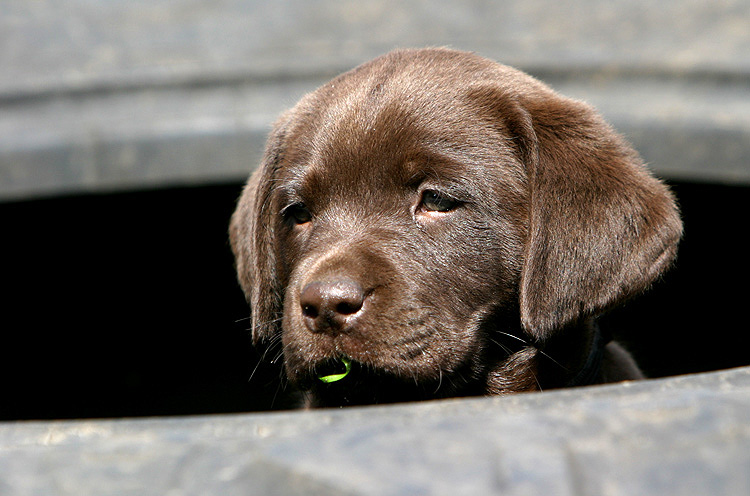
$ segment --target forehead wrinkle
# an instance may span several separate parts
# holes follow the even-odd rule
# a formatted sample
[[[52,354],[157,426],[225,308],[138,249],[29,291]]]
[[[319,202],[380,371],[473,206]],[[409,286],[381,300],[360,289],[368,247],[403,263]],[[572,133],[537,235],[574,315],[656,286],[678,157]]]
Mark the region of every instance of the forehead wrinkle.
[[[319,121],[313,140],[313,150],[318,157],[325,156],[325,145],[330,145],[332,141],[335,141],[337,148],[344,147],[352,149],[358,145],[356,138],[369,130],[373,129],[382,110],[382,98],[380,92],[374,91],[374,87],[382,87],[382,82],[378,83],[378,74],[372,74],[367,80],[353,86],[348,84],[334,92],[334,96],[327,101]]]
[[[299,175],[304,183],[320,187],[325,186],[331,195],[336,192],[343,196],[369,184],[373,189],[396,170],[403,161],[404,148],[410,145],[394,135],[401,134],[385,116],[386,110],[382,104],[379,109],[360,100],[357,95],[349,95],[345,102],[339,102],[325,112],[323,123],[319,128],[314,139],[315,146],[311,147],[309,160],[301,170]]]

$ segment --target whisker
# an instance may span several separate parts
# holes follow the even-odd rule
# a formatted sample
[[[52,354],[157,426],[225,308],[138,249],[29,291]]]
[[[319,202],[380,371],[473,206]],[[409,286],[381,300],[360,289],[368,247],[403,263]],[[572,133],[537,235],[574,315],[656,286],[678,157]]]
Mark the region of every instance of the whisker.
[[[511,355],[513,352],[509,347],[498,341],[493,338],[490,338],[490,341],[501,348],[501,349],[509,355]]]
[[[536,348],[538,352],[548,359],[561,368],[566,371],[569,371],[569,369],[553,358],[548,354],[542,350],[538,348]]]
[[[278,396],[280,392],[286,389],[283,383],[283,381],[279,381],[274,394],[271,401],[271,409],[273,409],[275,405]]]
[[[270,363],[275,365],[279,360],[283,358],[284,354],[284,352],[283,347],[277,354],[270,362]]]
[[[541,385],[541,384],[533,370],[529,370],[529,372],[532,376],[539,389],[540,392],[544,391]]]
[[[267,356],[274,348],[278,348],[279,340],[275,338],[264,351],[258,360],[248,380],[248,382],[252,381],[260,367],[261,363],[267,362]],[[283,354],[283,349],[276,353],[275,358],[268,363],[274,364]]]
[[[252,381],[262,362],[262,358],[260,361],[259,359],[255,366],[248,379],[248,383]]]
[[[442,368],[440,367],[438,368],[439,376],[439,380],[438,384],[436,388],[433,392],[432,395],[437,394],[437,393],[440,389],[442,385],[443,375]]]
[[[257,327],[261,327],[261,328],[270,326],[277,323],[282,321],[283,319],[283,315],[273,319],[260,323],[258,323]]]
[[[269,353],[273,350],[277,348],[281,341],[279,337],[274,336],[265,348],[261,358],[261,360],[265,361],[266,360]]]
[[[515,339],[525,344],[526,345],[534,348],[541,354],[563,369],[568,371],[569,369],[550,356],[550,355],[533,344],[519,337],[509,333],[501,331],[496,331],[501,334]]]
[[[520,337],[510,333],[502,331],[495,331],[497,332],[504,335],[512,338],[517,340],[526,345],[531,345],[528,341]]]

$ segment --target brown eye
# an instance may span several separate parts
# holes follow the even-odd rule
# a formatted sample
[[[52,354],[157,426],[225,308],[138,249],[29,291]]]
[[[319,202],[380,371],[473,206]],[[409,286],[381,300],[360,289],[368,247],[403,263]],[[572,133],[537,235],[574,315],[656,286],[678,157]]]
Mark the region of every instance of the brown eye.
[[[444,195],[438,191],[432,190],[426,190],[423,194],[421,205],[421,208],[426,211],[443,212],[447,212],[452,210],[459,206],[460,202]]]
[[[310,221],[312,217],[310,212],[305,205],[300,203],[292,205],[283,210],[283,214],[286,218],[299,225],[304,224]]]

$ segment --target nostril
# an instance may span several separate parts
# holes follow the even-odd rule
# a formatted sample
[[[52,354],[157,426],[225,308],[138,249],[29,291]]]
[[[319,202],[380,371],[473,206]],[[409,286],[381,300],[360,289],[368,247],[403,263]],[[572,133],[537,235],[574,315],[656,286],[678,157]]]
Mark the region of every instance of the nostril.
[[[311,304],[303,304],[302,307],[303,315],[307,317],[314,318],[318,316],[319,312],[317,307]]]
[[[344,315],[348,315],[353,314],[357,312],[361,309],[362,305],[361,299],[356,301],[348,301],[339,303],[336,307],[336,313]]]

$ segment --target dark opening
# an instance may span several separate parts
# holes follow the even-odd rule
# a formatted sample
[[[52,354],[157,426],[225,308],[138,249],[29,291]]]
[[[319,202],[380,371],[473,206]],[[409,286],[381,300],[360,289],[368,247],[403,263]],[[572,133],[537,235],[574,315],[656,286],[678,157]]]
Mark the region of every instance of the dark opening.
[[[254,372],[260,356],[250,347],[248,310],[237,284],[227,238],[227,224],[242,185],[231,185],[49,199],[0,204],[2,235],[2,280],[5,291],[0,318],[2,341],[0,419],[80,418],[213,413],[261,410],[288,406],[279,389],[279,371],[263,364]],[[683,183],[673,185],[683,210],[687,230],[676,267],[648,293],[607,317],[603,322],[623,338],[650,376],[674,375],[750,364],[744,308],[748,264],[744,242],[749,188]]]

